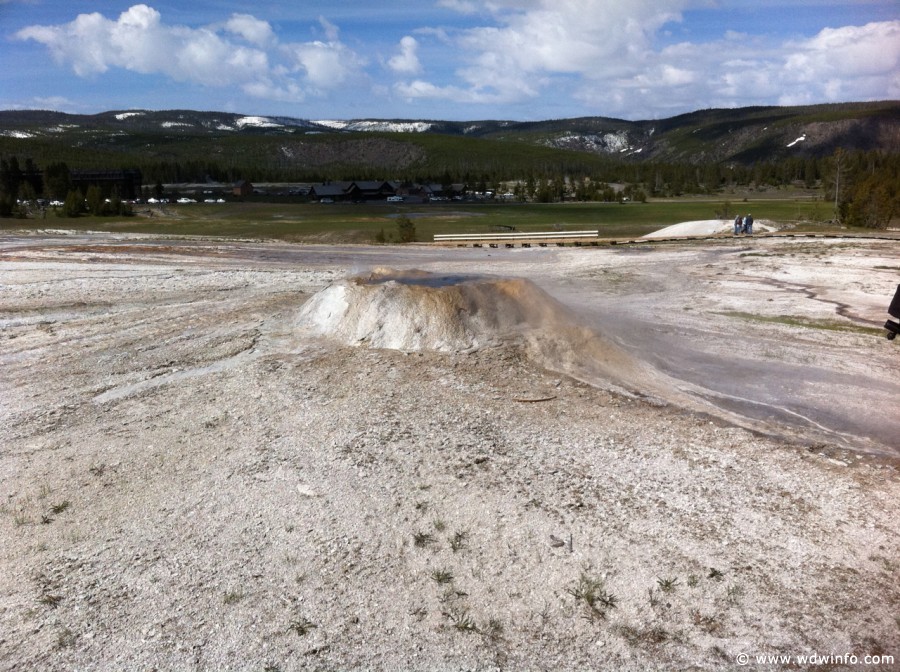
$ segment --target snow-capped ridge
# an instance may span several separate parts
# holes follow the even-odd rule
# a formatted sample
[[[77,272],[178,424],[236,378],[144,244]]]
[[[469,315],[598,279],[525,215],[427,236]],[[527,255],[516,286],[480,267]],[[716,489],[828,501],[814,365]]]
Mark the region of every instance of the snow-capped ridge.
[[[246,116],[236,119],[234,123],[238,128],[242,129],[248,126],[262,128],[278,128],[283,126],[283,124],[277,122],[268,117],[258,116]]]
[[[408,132],[419,133],[426,132],[432,128],[433,123],[422,121],[401,121],[403,122],[380,120],[324,120],[315,120],[311,123],[338,130],[369,132]]]

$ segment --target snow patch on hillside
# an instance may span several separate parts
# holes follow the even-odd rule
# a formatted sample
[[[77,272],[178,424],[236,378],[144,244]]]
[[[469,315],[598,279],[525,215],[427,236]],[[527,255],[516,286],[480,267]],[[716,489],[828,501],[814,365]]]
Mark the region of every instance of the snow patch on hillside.
[[[257,116],[245,116],[234,120],[237,127],[242,129],[248,126],[262,128],[278,128],[282,126],[282,124],[278,123],[267,117]]]
[[[358,131],[367,132],[415,132],[419,133],[428,131],[433,125],[432,123],[419,121],[403,122],[395,122],[379,120],[315,120],[313,123],[338,130]]]
[[[627,132],[622,131],[599,134],[583,134],[567,133],[545,141],[544,145],[557,148],[607,153],[622,153],[631,149]]]
[[[30,132],[14,130],[4,130],[0,132],[0,136],[2,136],[20,139],[26,139],[30,138],[35,137],[35,134]]]
[[[785,146],[789,148],[794,146],[797,144],[806,140],[806,134],[804,134],[797,138]]]
[[[168,128],[185,127],[190,128],[194,125],[189,123],[183,122],[165,121],[160,123],[163,128]]]
[[[115,117],[116,119],[121,121],[133,117],[137,116],[141,116],[145,114],[143,111],[127,111],[129,112],[124,112],[116,114]]]

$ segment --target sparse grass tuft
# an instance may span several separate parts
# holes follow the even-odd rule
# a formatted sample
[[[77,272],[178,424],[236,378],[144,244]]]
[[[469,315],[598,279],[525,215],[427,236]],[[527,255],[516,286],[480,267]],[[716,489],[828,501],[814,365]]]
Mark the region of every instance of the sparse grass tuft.
[[[46,593],[40,597],[38,601],[42,604],[50,607],[54,608],[60,604],[62,600],[62,597]]]
[[[608,610],[616,607],[618,599],[612,594],[606,591],[604,582],[602,578],[592,577],[583,571],[575,586],[567,591],[578,600],[583,602],[588,609],[591,618],[605,618]]]
[[[226,591],[223,597],[224,604],[234,604],[238,602],[245,597],[245,594],[241,588],[231,591]]]
[[[659,626],[645,629],[641,629],[631,626],[621,626],[619,630],[622,635],[632,646],[641,645],[658,645],[663,643],[670,639],[670,635],[666,630]]]
[[[452,583],[454,579],[453,573],[448,570],[434,570],[431,574],[431,578],[437,583],[442,585]]]
[[[421,548],[427,547],[435,542],[435,537],[429,533],[425,532],[418,532],[413,535],[414,545]]]
[[[446,524],[444,520],[440,519],[433,520],[434,529],[439,532],[443,532],[446,528]]]
[[[318,626],[304,617],[298,617],[291,621],[287,631],[292,631],[300,636],[304,636],[309,633],[312,629]]]
[[[713,615],[704,615],[698,610],[693,610],[691,613],[692,622],[701,629],[709,634],[713,634],[721,630],[722,625]]]
[[[664,578],[666,579],[657,578],[657,582],[661,591],[666,593],[670,593],[675,591],[677,587],[678,583],[678,579],[674,577]]]
[[[70,506],[70,500],[65,500],[57,504],[52,505],[50,508],[51,513],[57,515],[62,513],[66,511]]]
[[[478,631],[477,623],[471,617],[466,610],[458,609],[452,609],[447,612],[444,612],[444,614],[458,631],[471,633]]]
[[[714,580],[719,581],[724,578],[724,572],[717,569],[711,567],[708,574],[708,578]]]
[[[451,549],[455,553],[466,548],[468,537],[468,532],[464,531],[458,531],[451,537],[449,541]]]
[[[483,629],[482,634],[490,640],[495,641],[500,639],[504,633],[504,627],[501,621],[495,618],[491,618]]]
[[[58,649],[70,648],[74,646],[78,637],[69,627],[63,627],[58,634],[56,645]]]

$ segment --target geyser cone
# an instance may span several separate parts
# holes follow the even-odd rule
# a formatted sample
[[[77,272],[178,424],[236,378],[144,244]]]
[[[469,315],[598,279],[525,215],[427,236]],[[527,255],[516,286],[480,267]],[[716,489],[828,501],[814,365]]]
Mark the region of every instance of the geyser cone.
[[[483,276],[437,275],[424,272],[377,269],[370,273],[349,278],[333,284],[313,296],[301,310],[297,325],[319,335],[331,337],[347,344],[412,351],[431,350],[450,352],[468,351],[491,345],[512,344],[522,346],[533,360],[546,367],[601,386],[612,386],[649,394],[660,394],[662,383],[655,371],[594,331],[579,324],[572,312],[527,279]]]

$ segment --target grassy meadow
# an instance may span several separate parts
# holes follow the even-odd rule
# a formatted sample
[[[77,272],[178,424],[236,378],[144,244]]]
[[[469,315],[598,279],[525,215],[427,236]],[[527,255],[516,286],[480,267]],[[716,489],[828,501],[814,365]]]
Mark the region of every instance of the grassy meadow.
[[[415,222],[417,241],[429,242],[437,233],[487,233],[512,227],[519,232],[540,231],[598,229],[602,238],[633,238],[679,222],[710,219],[752,212],[756,220],[768,220],[821,230],[832,211],[828,204],[807,199],[759,199],[730,201],[720,200],[683,199],[642,203],[567,203],[545,204],[448,202],[416,204],[377,203],[363,204],[300,204],[237,202],[220,204],[144,205],[135,206],[136,216],[124,218],[91,217],[65,218],[48,209],[46,217],[0,220],[1,229],[70,229],[177,235],[275,239],[312,243],[371,243],[384,238],[387,243],[397,239],[397,219],[404,214]]]

